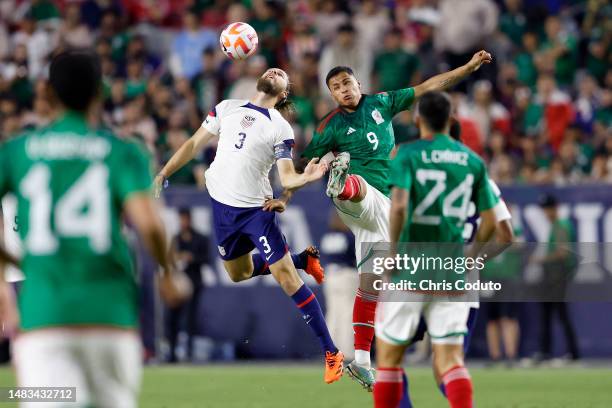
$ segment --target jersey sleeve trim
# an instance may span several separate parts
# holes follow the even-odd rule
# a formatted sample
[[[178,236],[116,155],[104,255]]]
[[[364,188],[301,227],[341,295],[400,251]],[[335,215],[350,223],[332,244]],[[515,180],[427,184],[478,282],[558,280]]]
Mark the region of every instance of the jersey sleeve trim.
[[[316,130],[319,133],[323,131],[326,127],[329,122],[336,114],[340,112],[340,108],[336,108],[325,116],[320,123]]]
[[[504,199],[500,199],[496,205],[493,208],[496,220],[498,223],[503,221],[510,220],[512,218],[508,208],[506,204],[503,200]]]

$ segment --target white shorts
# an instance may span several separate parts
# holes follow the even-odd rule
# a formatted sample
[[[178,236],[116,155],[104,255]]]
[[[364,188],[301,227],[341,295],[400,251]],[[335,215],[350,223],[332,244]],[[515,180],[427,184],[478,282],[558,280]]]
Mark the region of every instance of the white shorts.
[[[389,242],[389,226],[390,198],[365,182],[365,179],[361,178],[367,185],[367,192],[363,200],[359,202],[354,202],[347,200],[342,200],[334,199],[333,202],[337,210],[340,217],[346,225],[351,230],[355,237],[355,245],[357,265],[358,272],[372,273],[372,271],[362,271],[361,266],[368,258],[372,246],[367,243]]]
[[[142,352],[140,338],[136,332],[107,329],[70,330],[58,328],[38,330],[21,334],[15,340],[12,351],[14,364],[16,368],[18,387],[76,387],[76,403],[56,402],[51,403],[35,402],[24,402],[19,406],[36,408],[59,407],[84,407],[93,406],[107,408],[129,408],[137,406],[142,372]]]
[[[428,333],[433,344],[463,344],[464,338],[468,331],[467,324],[470,307],[468,303],[463,302],[433,301],[412,302],[390,301],[379,301],[376,310],[375,331],[376,337],[390,344],[401,345],[407,345],[411,343],[417,329],[422,314],[426,322]]]

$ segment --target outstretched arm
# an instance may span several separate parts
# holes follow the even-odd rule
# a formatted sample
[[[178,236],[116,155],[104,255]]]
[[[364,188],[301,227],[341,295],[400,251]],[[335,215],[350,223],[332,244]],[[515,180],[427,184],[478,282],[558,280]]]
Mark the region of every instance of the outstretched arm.
[[[302,173],[297,173],[292,160],[277,160],[277,166],[282,187],[286,190],[293,191],[302,187],[308,183],[319,179],[323,177],[327,170],[327,165],[323,163],[319,163],[319,158],[312,158]]]
[[[483,50],[482,50],[473,55],[471,60],[464,65],[448,72],[437,75],[414,87],[415,98],[419,98],[424,94],[431,91],[443,91],[450,88],[480,68],[481,64],[487,64],[492,62],[492,58],[491,54]]]
[[[170,159],[155,178],[154,182],[155,190],[155,197],[158,198],[162,189],[164,181],[196,156],[210,141],[215,135],[201,126],[179,149]]]

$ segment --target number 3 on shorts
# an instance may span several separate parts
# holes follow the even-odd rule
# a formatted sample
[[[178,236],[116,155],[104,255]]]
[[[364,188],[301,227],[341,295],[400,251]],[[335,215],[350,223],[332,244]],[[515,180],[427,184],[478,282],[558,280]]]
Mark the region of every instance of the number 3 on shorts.
[[[271,250],[271,247],[269,246],[267,238],[265,236],[261,236],[259,239],[259,240],[262,244],[264,248],[264,253],[268,254]]]
[[[373,146],[373,150],[376,150],[378,146],[379,142],[377,136],[374,132],[370,132],[366,135],[368,140]]]

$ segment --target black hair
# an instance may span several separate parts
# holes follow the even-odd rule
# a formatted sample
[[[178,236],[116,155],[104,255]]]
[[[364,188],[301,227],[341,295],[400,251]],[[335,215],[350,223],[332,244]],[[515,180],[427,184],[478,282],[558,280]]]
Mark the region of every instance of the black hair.
[[[347,73],[352,76],[355,76],[353,71],[350,67],[346,66],[337,66],[333,68],[328,72],[328,73],[325,81],[327,86],[329,87],[329,83],[330,79],[342,73]]]
[[[541,195],[538,200],[540,207],[545,208],[552,208],[557,206],[558,202],[557,197],[551,194],[546,193],[542,195]]]
[[[274,108],[279,111],[284,118],[288,120],[292,118],[296,112],[295,105],[293,101],[289,99],[290,89],[291,85],[288,81],[286,90],[287,96],[280,100],[275,104]]]
[[[433,132],[442,132],[445,128],[449,120],[451,112],[451,102],[449,97],[445,93],[439,92],[427,92],[420,98],[418,110],[420,117]]]
[[[93,54],[85,51],[70,50],[62,52],[53,57],[49,70],[49,83],[59,100],[66,108],[82,112],[88,109],[93,100],[99,95],[101,88],[101,70],[99,58]]]
[[[187,207],[182,207],[178,209],[178,214],[181,216],[189,216],[191,219],[191,209]]]
[[[461,126],[459,122],[456,118],[451,118],[451,123],[450,127],[449,134],[454,140],[461,142]]]

